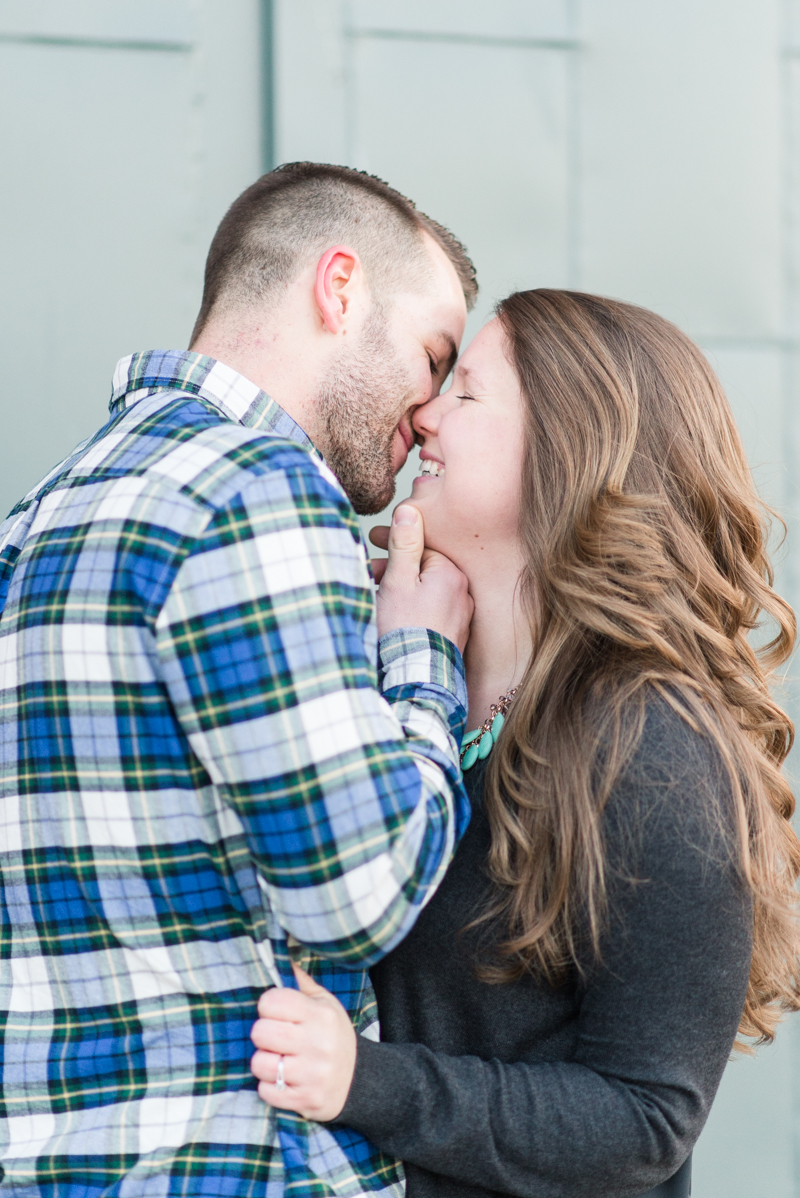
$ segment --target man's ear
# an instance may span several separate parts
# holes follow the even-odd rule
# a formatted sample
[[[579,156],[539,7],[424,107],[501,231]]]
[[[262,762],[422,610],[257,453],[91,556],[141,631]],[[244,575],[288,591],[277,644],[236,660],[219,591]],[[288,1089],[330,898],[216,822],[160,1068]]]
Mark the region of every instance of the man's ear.
[[[315,284],[315,298],[324,327],[329,331],[336,334],[343,332],[351,321],[355,300],[360,297],[365,285],[363,271],[359,257],[355,250],[345,245],[337,245],[325,251],[317,265]]]

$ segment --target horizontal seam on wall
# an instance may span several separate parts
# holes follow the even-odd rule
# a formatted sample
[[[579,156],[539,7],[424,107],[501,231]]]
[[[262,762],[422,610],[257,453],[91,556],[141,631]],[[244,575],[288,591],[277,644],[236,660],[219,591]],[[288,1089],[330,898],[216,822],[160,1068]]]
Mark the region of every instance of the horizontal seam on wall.
[[[190,52],[193,48],[192,43],[184,42],[131,39],[113,39],[42,34],[13,34],[0,32],[0,44],[39,45],[43,46],[160,52],[179,53]]]
[[[576,39],[566,38],[505,37],[499,36],[472,34],[363,28],[350,28],[346,30],[347,36],[353,38],[428,42],[518,48],[570,51],[578,49],[581,43]]]

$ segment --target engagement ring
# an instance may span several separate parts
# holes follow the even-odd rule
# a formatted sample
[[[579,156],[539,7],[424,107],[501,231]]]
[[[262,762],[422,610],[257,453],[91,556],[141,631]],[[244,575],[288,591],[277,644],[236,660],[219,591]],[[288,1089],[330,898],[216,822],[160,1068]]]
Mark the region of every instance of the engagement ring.
[[[282,1091],[286,1089],[286,1084],[284,1074],[284,1057],[281,1055],[278,1062],[275,1085],[277,1089]]]

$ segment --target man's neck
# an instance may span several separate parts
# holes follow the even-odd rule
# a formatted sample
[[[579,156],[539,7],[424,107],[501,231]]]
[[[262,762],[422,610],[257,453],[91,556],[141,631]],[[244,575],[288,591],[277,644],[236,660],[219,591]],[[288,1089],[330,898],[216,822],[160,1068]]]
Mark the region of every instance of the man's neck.
[[[220,321],[203,330],[192,345],[192,350],[216,359],[243,376],[266,393],[288,413],[316,444],[315,399],[319,378],[324,368],[306,337],[304,352],[298,348],[296,332],[291,323],[284,320],[270,321],[267,315],[260,321]]]

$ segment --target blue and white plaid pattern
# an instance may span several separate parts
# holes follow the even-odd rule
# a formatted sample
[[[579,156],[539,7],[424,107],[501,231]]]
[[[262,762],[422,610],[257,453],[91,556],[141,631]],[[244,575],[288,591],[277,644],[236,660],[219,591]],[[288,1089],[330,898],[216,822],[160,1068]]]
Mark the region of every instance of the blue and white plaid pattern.
[[[461,658],[451,643],[423,629],[401,629],[377,644],[372,588],[355,514],[337,482],[293,420],[255,386],[220,363],[193,353],[148,353],[125,358],[116,369],[109,422],[20,503],[0,529],[0,1135],[1,1193],[23,1198],[330,1195],[401,1193],[398,1168],[357,1135],[277,1115],[259,1101],[248,1066],[257,995],[270,984],[293,984],[289,954],[300,941],[314,975],[342,999],[359,1028],[368,1023],[371,994],[364,968],[399,941],[442,876],[468,815],[457,759],[466,706]]]

